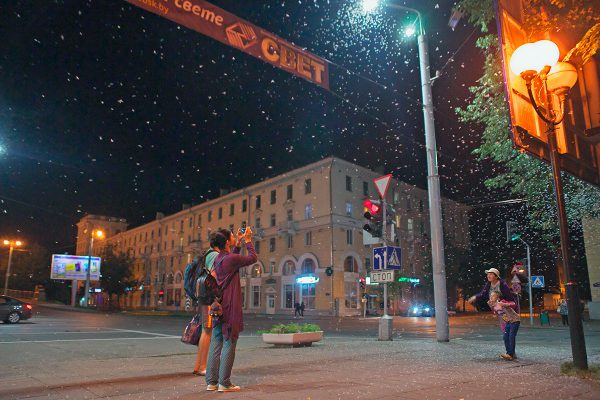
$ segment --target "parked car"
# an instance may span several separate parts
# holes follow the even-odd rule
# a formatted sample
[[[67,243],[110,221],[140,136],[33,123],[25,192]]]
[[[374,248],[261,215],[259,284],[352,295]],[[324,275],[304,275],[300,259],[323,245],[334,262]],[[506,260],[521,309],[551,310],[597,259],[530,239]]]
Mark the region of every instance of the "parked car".
[[[32,315],[32,305],[30,304],[8,296],[0,296],[0,319],[6,323],[17,323],[21,320],[29,319]]]
[[[412,304],[408,311],[408,316],[417,317],[431,317],[435,315],[435,309],[432,305],[426,304]]]

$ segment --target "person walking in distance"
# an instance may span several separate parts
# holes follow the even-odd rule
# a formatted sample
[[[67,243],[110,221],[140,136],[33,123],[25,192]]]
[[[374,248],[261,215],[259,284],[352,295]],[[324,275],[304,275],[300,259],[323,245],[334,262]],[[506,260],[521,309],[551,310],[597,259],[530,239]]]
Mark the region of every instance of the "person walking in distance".
[[[304,316],[305,304],[303,300],[300,305],[300,314],[303,318]]]
[[[561,299],[558,307],[557,312],[561,315],[562,323],[563,326],[567,326],[569,325],[568,320],[568,309],[566,299]]]
[[[242,309],[241,288],[239,272],[240,268],[254,264],[258,259],[252,243],[252,229],[248,226],[243,233],[239,228],[237,235],[237,241],[229,230],[220,230],[215,237],[214,245],[219,249],[219,253],[215,260],[214,265],[218,284],[222,291],[220,303],[216,302],[211,305],[211,313],[216,314],[221,313],[218,322],[214,321],[207,366],[206,381],[208,391],[231,392],[239,391],[240,387],[231,383],[231,374],[234,362],[237,341],[244,328]],[[248,255],[240,255],[242,241],[245,242]]]

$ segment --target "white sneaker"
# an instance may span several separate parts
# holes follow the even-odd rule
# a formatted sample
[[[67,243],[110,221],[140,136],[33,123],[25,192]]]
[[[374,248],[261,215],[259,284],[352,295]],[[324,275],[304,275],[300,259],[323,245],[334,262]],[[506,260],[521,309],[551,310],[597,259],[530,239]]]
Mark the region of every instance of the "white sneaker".
[[[233,384],[229,386],[224,386],[220,384],[218,386],[218,392],[236,392],[241,390],[240,386],[233,385]]]

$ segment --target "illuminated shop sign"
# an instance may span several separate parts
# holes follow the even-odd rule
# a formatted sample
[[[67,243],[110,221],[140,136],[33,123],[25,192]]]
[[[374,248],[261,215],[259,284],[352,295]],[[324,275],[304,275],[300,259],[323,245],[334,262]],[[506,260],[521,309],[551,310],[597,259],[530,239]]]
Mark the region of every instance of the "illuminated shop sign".
[[[299,284],[313,284],[319,282],[319,277],[317,276],[312,275],[309,275],[305,276],[300,276],[296,278],[296,283]]]

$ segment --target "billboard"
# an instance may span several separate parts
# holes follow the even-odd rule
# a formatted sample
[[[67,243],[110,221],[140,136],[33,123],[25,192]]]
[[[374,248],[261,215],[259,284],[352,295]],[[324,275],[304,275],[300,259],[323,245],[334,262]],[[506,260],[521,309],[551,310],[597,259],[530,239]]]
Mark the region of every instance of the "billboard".
[[[207,36],[257,58],[317,85],[325,89],[329,89],[329,62],[251,23],[204,0],[126,0],[127,2]]]
[[[515,147],[520,150],[543,160],[549,161],[549,154],[546,123],[537,115],[528,94],[524,79],[512,72],[509,66],[510,58],[515,50],[522,44],[548,38],[556,43],[560,50],[560,62],[581,38],[565,30],[542,37],[530,37],[523,27],[524,15],[523,0],[495,0],[498,29],[498,34],[502,55],[505,92],[509,108],[512,141]],[[572,88],[565,102],[565,119],[556,128],[557,145],[560,156],[558,160],[560,169],[600,187],[600,82],[599,77],[600,64],[593,58],[582,65],[576,65],[578,72],[578,83]],[[542,90],[540,78],[532,80],[533,93],[539,94]]]
[[[89,256],[81,256],[58,254],[52,255],[51,272],[51,279],[70,280],[86,280],[87,269],[89,260]],[[91,257],[92,264],[90,272],[90,281],[99,280],[100,274],[101,257]]]

